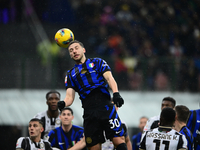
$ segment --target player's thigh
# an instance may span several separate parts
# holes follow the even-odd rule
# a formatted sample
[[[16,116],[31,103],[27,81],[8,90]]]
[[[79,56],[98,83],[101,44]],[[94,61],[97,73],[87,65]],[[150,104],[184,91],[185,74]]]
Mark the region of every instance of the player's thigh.
[[[115,147],[116,148],[119,144],[124,143],[125,143],[125,137],[123,136],[119,137],[115,137],[111,139]]]
[[[114,137],[119,137],[124,136],[125,132],[125,130],[123,128],[122,123],[120,119],[114,106],[115,105],[109,105],[109,109],[107,109],[107,113],[103,113],[106,114],[107,114],[107,118],[105,119],[103,123],[105,127],[105,132],[107,140],[108,139],[110,139]]]
[[[91,147],[98,144],[98,143],[102,143],[105,142],[104,136],[103,134],[103,130],[101,125],[98,119],[88,119],[84,120],[84,132],[85,136],[86,144],[87,147]]]
[[[89,150],[101,150],[101,144],[99,143],[91,147],[88,147]]]

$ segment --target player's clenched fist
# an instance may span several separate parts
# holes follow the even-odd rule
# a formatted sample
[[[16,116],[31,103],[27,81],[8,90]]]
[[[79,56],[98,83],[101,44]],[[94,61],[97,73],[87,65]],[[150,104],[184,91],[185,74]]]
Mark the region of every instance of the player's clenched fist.
[[[115,103],[117,107],[121,107],[124,103],[124,101],[122,97],[120,96],[119,92],[115,92],[114,94],[113,92],[113,99],[114,105]]]
[[[59,110],[61,111],[65,106],[65,102],[63,101],[59,101],[57,104]]]

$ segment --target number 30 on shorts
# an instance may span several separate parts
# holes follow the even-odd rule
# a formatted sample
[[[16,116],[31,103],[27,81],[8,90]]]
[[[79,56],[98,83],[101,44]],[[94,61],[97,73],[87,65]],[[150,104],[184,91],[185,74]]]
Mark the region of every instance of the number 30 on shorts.
[[[119,121],[116,117],[115,119],[110,119],[109,122],[112,126],[110,128],[112,129],[116,127],[119,127],[120,125]]]

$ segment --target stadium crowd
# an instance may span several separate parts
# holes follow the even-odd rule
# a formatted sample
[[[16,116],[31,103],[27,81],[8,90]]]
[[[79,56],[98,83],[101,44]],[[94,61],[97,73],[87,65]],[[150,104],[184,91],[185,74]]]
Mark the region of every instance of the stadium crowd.
[[[119,1],[93,0],[78,0],[60,1],[56,8],[55,2],[44,0],[31,1],[38,16],[42,22],[53,23],[65,23],[76,27],[77,31],[74,31],[75,35],[79,34],[77,37],[87,44],[87,53],[92,56],[103,57],[109,62],[113,63],[112,67],[117,80],[121,89],[130,90],[171,90],[196,92],[200,90],[200,38],[199,13],[200,2],[197,0],[165,0],[161,1],[155,0],[151,1],[145,0],[123,0]],[[7,23],[9,19],[6,19],[5,15],[11,16],[11,22],[14,18],[20,22],[23,10],[19,9],[23,6],[21,0],[11,0],[9,1],[3,1],[0,10],[0,22]],[[7,7],[7,12],[3,6]],[[30,13],[27,9],[25,13]],[[10,9],[10,15],[8,13]]]

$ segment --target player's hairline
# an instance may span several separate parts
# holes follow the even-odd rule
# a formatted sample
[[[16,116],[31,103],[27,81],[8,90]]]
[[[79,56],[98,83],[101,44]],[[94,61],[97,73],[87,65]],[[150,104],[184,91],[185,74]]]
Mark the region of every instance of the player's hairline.
[[[83,43],[77,40],[74,40],[70,42],[68,46],[68,51],[70,46],[71,45],[75,43],[79,43],[84,49],[84,47]]]

